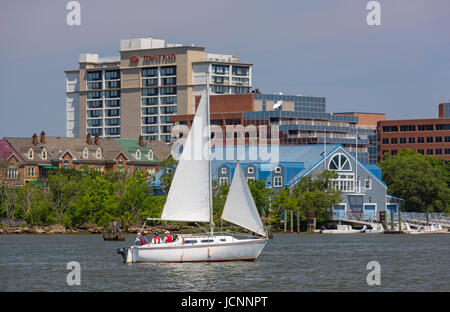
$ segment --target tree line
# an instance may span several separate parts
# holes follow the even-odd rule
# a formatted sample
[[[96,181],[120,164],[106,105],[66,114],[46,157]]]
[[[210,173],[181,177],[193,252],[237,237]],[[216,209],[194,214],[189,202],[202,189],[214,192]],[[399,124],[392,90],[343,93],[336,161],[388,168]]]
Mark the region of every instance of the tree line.
[[[11,188],[4,184],[0,184],[0,216],[5,219],[7,224],[12,225],[13,220],[21,220],[28,225],[44,225],[59,224],[75,227],[88,224],[105,226],[112,221],[118,221],[123,228],[142,222],[146,217],[160,217],[165,201],[165,195],[155,195],[149,184],[152,178],[142,171],[137,170],[130,176],[120,172],[79,171],[68,169],[55,169],[50,171],[46,180],[42,184],[26,183],[22,188]],[[382,179],[388,186],[388,193],[404,198],[404,211],[429,212],[450,212],[450,165],[430,157],[426,157],[411,150],[404,150],[393,156],[387,158],[378,164],[382,171]],[[305,219],[308,211],[313,211],[318,222],[330,219],[329,208],[342,201],[340,191],[331,186],[331,180],[337,178],[337,173],[333,171],[324,171],[315,176],[309,175],[301,178],[293,188],[284,188],[277,192],[265,187],[265,181],[249,180],[248,184],[256,205],[265,224],[277,227],[281,223],[282,215],[285,210],[298,212]],[[213,192],[213,213],[216,225],[220,218],[229,189],[229,185],[219,185],[216,180]],[[173,170],[164,174],[161,179],[162,189],[168,192],[173,176]],[[175,165],[173,160],[168,165]]]

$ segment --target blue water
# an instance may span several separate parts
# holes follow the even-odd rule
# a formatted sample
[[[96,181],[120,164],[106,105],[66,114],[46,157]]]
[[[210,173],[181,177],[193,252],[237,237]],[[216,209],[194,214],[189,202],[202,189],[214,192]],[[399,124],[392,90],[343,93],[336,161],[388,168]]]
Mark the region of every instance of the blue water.
[[[101,235],[0,235],[0,291],[223,291],[434,291],[449,291],[450,270],[448,262],[450,254],[450,234],[408,235],[356,234],[337,235],[275,234],[274,239],[270,240],[258,259],[253,262],[155,264],[123,264],[121,256],[116,253],[117,248],[133,244],[134,236],[127,236],[127,242],[104,242]],[[381,268],[381,286],[368,286],[366,280],[369,271],[365,267],[369,261],[379,261]],[[66,280],[69,271],[66,267],[69,261],[78,261],[81,266],[81,285],[68,286]]]

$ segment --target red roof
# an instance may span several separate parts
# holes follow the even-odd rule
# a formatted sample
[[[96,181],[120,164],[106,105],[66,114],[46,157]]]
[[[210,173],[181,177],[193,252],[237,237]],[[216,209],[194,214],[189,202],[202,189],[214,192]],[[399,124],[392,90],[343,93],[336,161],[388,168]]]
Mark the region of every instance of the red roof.
[[[16,156],[20,161],[24,161],[22,157],[13,149],[7,141],[8,140],[0,140],[0,161],[5,161],[9,159],[12,154],[16,155]]]

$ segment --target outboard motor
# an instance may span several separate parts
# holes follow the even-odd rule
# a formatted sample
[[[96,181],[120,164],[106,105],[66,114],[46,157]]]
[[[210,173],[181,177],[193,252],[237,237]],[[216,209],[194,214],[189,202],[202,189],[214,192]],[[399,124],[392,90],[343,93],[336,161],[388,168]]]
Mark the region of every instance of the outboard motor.
[[[117,249],[117,253],[122,255],[123,261],[125,263],[127,262],[128,248],[124,247]]]

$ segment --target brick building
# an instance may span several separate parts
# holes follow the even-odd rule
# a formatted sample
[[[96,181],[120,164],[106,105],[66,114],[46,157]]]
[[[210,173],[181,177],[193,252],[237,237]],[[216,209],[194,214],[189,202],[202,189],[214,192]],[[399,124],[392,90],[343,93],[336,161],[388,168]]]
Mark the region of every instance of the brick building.
[[[127,140],[127,146],[139,146],[148,158],[152,154],[152,159],[137,159],[135,154],[115,138],[101,138],[97,136],[93,137],[89,134],[84,138],[47,137],[43,131],[39,137],[35,134],[29,138],[21,138],[7,137],[0,141],[0,160],[1,166],[0,181],[7,183],[11,186],[19,187],[27,182],[40,181],[48,176],[49,170],[57,168],[84,170],[94,169],[100,171],[112,170],[117,171],[124,171],[130,174],[137,168],[154,175],[161,167],[161,163],[170,156],[170,148],[167,144],[157,141],[144,141],[142,137],[138,140]]]
[[[393,155],[397,154],[400,150],[407,149],[412,149],[426,156],[433,156],[437,158],[443,158],[446,162],[450,162],[450,118],[438,118],[434,119],[420,119],[378,121],[378,161],[382,160],[384,154]]]

